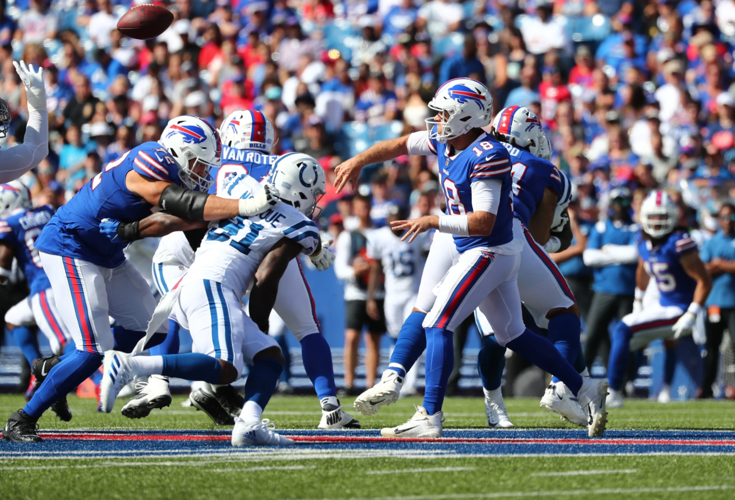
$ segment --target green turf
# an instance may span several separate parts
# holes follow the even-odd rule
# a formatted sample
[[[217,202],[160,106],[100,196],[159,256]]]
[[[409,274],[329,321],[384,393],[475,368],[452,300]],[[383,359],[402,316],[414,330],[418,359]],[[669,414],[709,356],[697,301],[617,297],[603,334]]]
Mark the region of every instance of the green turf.
[[[54,460],[13,459],[0,460],[0,500],[45,499],[218,499],[391,498],[426,500],[436,499],[537,497],[550,498],[685,498],[690,500],[704,498],[735,498],[735,456],[560,457],[496,457],[439,459],[363,458],[296,459],[282,455],[280,460],[255,461],[241,457],[219,457],[150,459]],[[735,429],[735,403],[723,402],[672,403],[666,406],[644,401],[629,401],[623,410],[610,410],[610,429]],[[42,429],[86,428],[167,429],[211,429],[211,422],[201,413],[180,406],[181,397],[176,397],[171,408],[153,412],[149,418],[135,421],[122,417],[118,411],[108,415],[96,414],[94,401],[69,398],[75,419],[67,425],[48,415],[39,422]],[[282,428],[315,428],[321,415],[314,397],[275,397],[264,415]],[[451,398],[445,403],[446,427],[481,428],[485,426],[482,400],[474,398]],[[519,427],[571,427],[539,409],[537,400],[510,400],[506,402],[512,419]],[[360,417],[365,429],[400,423],[412,415],[417,399],[407,399],[382,410],[378,417]],[[20,396],[1,396],[0,411],[4,417],[24,404]],[[541,472],[590,471],[619,471],[582,476],[546,477],[535,475]]]

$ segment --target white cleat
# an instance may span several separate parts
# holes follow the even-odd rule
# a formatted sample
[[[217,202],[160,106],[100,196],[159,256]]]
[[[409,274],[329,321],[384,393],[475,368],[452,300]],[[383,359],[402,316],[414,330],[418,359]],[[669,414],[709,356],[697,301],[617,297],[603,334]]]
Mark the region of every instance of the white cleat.
[[[274,432],[275,425],[267,419],[263,419],[262,422],[257,422],[247,423],[238,417],[236,417],[231,440],[232,446],[289,446],[296,443],[292,440],[284,437]]]
[[[135,381],[126,385],[117,396],[122,399],[129,398],[134,396],[139,392],[136,388],[136,383]]]
[[[666,385],[661,389],[661,390],[658,395],[657,402],[663,404],[667,404],[671,402],[671,395],[670,386]]]
[[[350,416],[347,412],[343,411],[341,405],[329,409],[333,405],[328,405],[328,407],[322,409],[322,418],[317,428],[327,430],[352,429],[360,429],[361,425],[359,421]]]
[[[606,407],[610,409],[616,409],[624,407],[624,399],[622,391],[617,390],[609,389],[609,393],[606,399]]]
[[[364,415],[375,415],[382,406],[386,406],[395,402],[399,399],[403,381],[396,371],[388,369],[384,371],[380,381],[374,386],[368,389],[358,396],[352,406],[360,413]]]
[[[172,399],[169,387],[169,379],[160,375],[153,375],[148,378],[147,383],[140,383],[138,394],[126,403],[120,411],[125,416],[132,419],[147,417],[153,409],[160,409],[170,406]]]
[[[562,419],[580,426],[587,426],[589,418],[587,414],[580,405],[577,397],[561,382],[551,383],[546,390],[540,402],[540,406],[550,412],[560,415]]]
[[[500,388],[490,391],[484,390],[485,398],[485,406],[488,426],[491,428],[511,428],[515,426],[510,420],[506,409]]]
[[[134,377],[130,368],[129,362],[130,354],[110,350],[104,354],[103,371],[103,377],[100,386],[100,407],[102,412],[109,413],[112,411],[117,396],[120,392]]]
[[[588,412],[589,417],[588,424],[588,433],[589,437],[598,437],[603,435],[606,428],[607,420],[606,401],[608,385],[607,381],[603,379],[588,379],[584,378],[582,386],[578,394],[579,405]]]
[[[404,424],[391,428],[382,428],[381,433],[382,437],[403,438],[440,438],[443,434],[442,426],[443,418],[443,412],[439,411],[433,415],[428,415],[424,407],[419,406],[413,417]]]

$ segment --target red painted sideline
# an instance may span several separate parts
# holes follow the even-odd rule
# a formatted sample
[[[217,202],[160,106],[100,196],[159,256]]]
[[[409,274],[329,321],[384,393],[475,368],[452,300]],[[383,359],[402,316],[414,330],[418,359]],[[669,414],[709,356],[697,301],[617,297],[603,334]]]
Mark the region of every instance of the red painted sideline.
[[[393,442],[434,443],[473,443],[496,444],[564,444],[629,445],[678,445],[701,446],[735,446],[735,440],[701,440],[641,439],[551,439],[503,438],[440,438],[436,439],[414,438],[394,438],[372,437],[342,436],[291,436],[290,439],[300,442],[325,443],[370,443]],[[102,434],[86,433],[70,434],[66,433],[60,434],[41,432],[40,436],[50,439],[62,439],[116,441],[136,440],[141,441],[228,441],[232,438],[227,435],[145,434],[136,435],[132,434]],[[288,436],[287,431],[283,435]]]

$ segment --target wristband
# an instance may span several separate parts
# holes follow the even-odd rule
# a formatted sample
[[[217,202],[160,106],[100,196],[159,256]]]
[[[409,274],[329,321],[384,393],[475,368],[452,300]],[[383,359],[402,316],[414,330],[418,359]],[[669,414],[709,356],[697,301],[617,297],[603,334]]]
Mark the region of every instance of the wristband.
[[[687,312],[692,314],[696,316],[703,310],[703,308],[700,304],[693,302],[688,306]]]
[[[139,230],[139,221],[135,221],[130,223],[121,223],[118,225],[117,232],[118,236],[124,241],[135,241],[141,238]]]
[[[642,300],[645,294],[645,291],[641,289],[636,287],[634,294],[635,301],[636,300]]]
[[[438,229],[440,232],[452,234],[460,236],[469,236],[468,219],[468,215],[439,215]]]

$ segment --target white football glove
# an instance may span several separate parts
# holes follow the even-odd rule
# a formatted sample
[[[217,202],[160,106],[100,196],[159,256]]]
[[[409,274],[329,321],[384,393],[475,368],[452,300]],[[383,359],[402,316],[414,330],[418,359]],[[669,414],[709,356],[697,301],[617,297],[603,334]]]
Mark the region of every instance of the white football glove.
[[[692,330],[694,325],[696,321],[696,315],[691,312],[687,311],[679,319],[672,327],[672,331],[675,333],[674,338],[677,339],[683,336],[692,334]]]
[[[45,86],[43,76],[43,70],[40,66],[36,72],[32,64],[27,66],[25,62],[21,60],[21,62],[13,61],[13,64],[25,87],[26,87],[28,104],[37,110],[46,110],[46,101]]]
[[[322,244],[320,252],[316,254],[309,256],[312,262],[318,271],[323,271],[331,267],[333,262],[335,258],[335,254],[328,248],[333,241],[327,237],[322,239]]]
[[[242,217],[248,217],[259,214],[276,204],[279,200],[279,193],[276,187],[269,184],[265,184],[262,190],[257,193],[252,199],[243,199],[239,200],[239,215]]]

